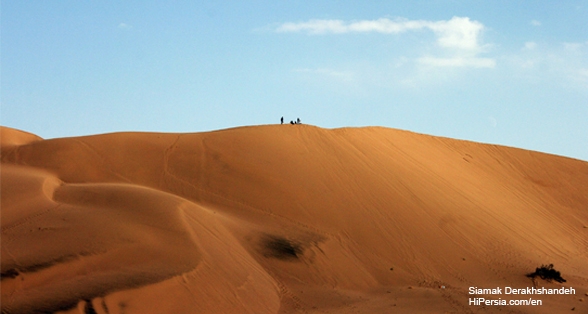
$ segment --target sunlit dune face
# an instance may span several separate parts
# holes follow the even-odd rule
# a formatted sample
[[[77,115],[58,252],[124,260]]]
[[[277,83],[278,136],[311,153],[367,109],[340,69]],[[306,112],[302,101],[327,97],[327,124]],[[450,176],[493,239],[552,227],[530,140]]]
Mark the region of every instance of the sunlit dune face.
[[[554,313],[564,309],[588,310],[578,294],[588,291],[587,255],[588,235],[588,164],[583,161],[517,149],[430,136],[383,128],[349,128],[329,130],[307,125],[272,125],[187,134],[121,133],[48,140],[13,129],[2,130],[1,304],[3,313],[63,312],[68,313],[335,313],[444,312],[479,311],[468,303],[470,286],[480,288],[544,286],[548,288],[574,287],[576,295],[543,295],[541,310]],[[561,282],[525,276],[543,264],[566,280]],[[516,307],[517,312],[534,313],[535,307]],[[486,307],[489,312],[505,309]]]

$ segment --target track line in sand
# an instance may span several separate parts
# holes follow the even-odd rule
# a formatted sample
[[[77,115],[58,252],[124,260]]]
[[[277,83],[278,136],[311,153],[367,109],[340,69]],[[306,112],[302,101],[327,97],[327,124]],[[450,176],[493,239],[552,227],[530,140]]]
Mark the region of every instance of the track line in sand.
[[[183,287],[188,294],[191,300],[194,304],[197,304],[197,299],[195,298],[195,294],[193,290],[190,288],[188,274],[196,270],[200,264],[199,264],[192,270],[184,273],[176,277],[175,279],[179,284],[179,285]]]
[[[265,210],[244,202],[233,199],[229,197],[206,189],[196,185],[189,181],[169,171],[168,168],[169,156],[164,168],[165,170],[165,174],[184,185],[192,189],[217,199],[223,200],[235,205],[269,216],[273,218],[307,230],[323,236],[324,237],[333,237],[334,235],[326,232],[319,229],[284,216],[277,214],[270,210]],[[205,143],[205,138],[203,138],[201,142],[202,146],[201,155],[201,170],[206,164],[206,152],[208,149]],[[195,200],[185,195],[178,195],[181,197],[206,208],[207,201],[199,200]],[[168,193],[173,193],[173,191],[168,191]],[[208,201],[214,204],[214,201]],[[204,171],[200,171],[200,173],[204,173]],[[199,181],[203,180],[201,177]],[[179,139],[179,136],[176,141]]]
[[[76,141],[76,142],[85,147],[93,153],[99,158],[101,162],[104,166],[106,170],[115,176],[130,184],[135,184],[130,179],[126,177],[114,170],[110,163],[109,163],[107,158],[102,155],[98,150],[88,143],[79,138],[74,140]]]
[[[178,134],[172,143],[164,150],[163,154],[163,158],[162,177],[160,178],[159,185],[160,187],[165,186],[161,183],[165,181],[165,175],[168,174],[174,176],[169,170],[169,158],[170,156],[177,146],[178,141],[180,140],[181,134]]]
[[[25,224],[32,221],[33,220],[49,213],[60,208],[63,204],[55,203],[56,205],[41,212],[28,216],[27,216],[16,221],[9,225],[1,227],[0,231],[2,234],[10,230]],[[9,238],[8,236],[9,242],[12,240],[10,236]]]

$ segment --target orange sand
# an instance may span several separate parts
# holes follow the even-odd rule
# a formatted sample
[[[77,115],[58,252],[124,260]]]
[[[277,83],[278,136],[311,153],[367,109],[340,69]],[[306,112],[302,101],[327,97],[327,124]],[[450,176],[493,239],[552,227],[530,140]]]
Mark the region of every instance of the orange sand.
[[[44,140],[34,135],[5,127],[1,127],[1,313],[67,312],[74,313],[466,313],[474,312],[527,313],[588,313],[588,162],[513,148],[443,138],[384,128],[346,128],[329,130],[307,125],[270,125],[188,134],[122,133]],[[567,283],[536,282],[545,288],[574,287],[576,295],[468,296],[468,288],[531,287],[534,283],[524,275],[552,262]],[[512,299],[542,299],[543,306],[474,306],[467,303],[473,297]]]

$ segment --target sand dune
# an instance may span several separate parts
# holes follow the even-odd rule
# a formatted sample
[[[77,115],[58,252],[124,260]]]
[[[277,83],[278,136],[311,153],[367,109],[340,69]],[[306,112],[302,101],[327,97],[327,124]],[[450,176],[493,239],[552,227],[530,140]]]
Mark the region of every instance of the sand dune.
[[[122,133],[44,140],[29,133],[1,127],[1,253],[1,300],[3,313],[71,312],[76,313],[463,313],[477,312],[536,313],[588,312],[588,162],[519,149],[436,137],[385,128],[346,128],[329,130],[307,125],[268,125],[189,134]],[[553,263],[567,283],[537,281],[546,288],[574,287],[575,295],[469,296],[467,288],[532,287],[534,283],[524,275],[541,265]],[[472,297],[542,300],[542,306],[476,306],[467,304]]]

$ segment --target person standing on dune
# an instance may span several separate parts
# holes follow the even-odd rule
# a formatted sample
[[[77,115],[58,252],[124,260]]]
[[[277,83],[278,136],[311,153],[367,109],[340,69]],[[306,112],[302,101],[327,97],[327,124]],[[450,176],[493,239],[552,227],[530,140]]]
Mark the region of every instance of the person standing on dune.
[[[282,115],[280,122],[281,120],[281,124],[285,123],[284,122],[284,119]]]

